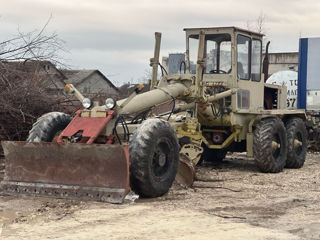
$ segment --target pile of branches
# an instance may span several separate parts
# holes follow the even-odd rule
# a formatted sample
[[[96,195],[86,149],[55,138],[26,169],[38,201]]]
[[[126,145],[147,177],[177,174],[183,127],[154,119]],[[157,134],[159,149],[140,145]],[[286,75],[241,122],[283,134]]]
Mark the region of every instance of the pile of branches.
[[[0,140],[24,140],[28,137],[28,132],[31,128],[33,123],[43,114],[52,111],[68,111],[68,104],[70,100],[66,98],[63,94],[59,94],[58,90],[53,94],[49,94],[36,73],[23,71],[16,68],[8,67],[6,63],[0,61]]]
[[[57,54],[65,49],[63,47],[64,42],[60,39],[56,33],[47,33],[46,28],[51,18],[51,16],[42,29],[24,33],[19,30],[15,37],[0,42],[0,140],[25,140],[32,125],[38,118],[45,113],[52,111],[61,111],[70,113],[76,108],[68,107],[74,100],[67,99],[61,90],[49,89],[51,93],[48,93],[48,82],[40,78],[49,76],[40,76],[37,67],[26,70],[15,66],[12,62],[17,62],[24,63],[32,61],[40,62],[49,61],[56,65],[61,63],[61,57]],[[2,150],[0,145],[0,156]]]

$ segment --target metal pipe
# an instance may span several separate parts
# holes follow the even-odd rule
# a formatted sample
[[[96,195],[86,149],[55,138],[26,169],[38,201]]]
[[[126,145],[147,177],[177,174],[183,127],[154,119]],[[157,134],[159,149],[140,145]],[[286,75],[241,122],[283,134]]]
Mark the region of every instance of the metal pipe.
[[[154,57],[150,59],[150,64],[152,67],[152,77],[150,87],[150,89],[152,89],[156,86],[157,80],[158,71],[159,59],[160,50],[161,38],[161,33],[157,32],[155,34],[155,42]]]
[[[187,88],[184,84],[180,83],[175,83],[169,85],[165,87],[154,89],[150,91],[137,95],[121,109],[119,110],[119,114],[128,114],[137,113],[148,109],[152,107],[169,101],[173,98],[177,98],[178,96],[183,94],[183,93]],[[120,105],[123,100],[117,101],[117,105]]]
[[[205,42],[205,35],[203,31],[200,31],[199,38],[198,53],[196,69],[196,80],[195,84],[196,86],[196,95],[197,97],[201,97],[202,95],[202,84],[201,86],[203,75],[203,70],[205,66],[204,50],[205,50],[204,46]]]
[[[65,85],[66,90],[72,94],[74,94],[75,97],[82,103],[82,102],[84,98],[84,96],[72,85],[74,84],[66,84],[66,87]]]
[[[222,92],[206,98],[206,102],[213,102],[223,98],[225,98],[232,95],[236,93],[238,91],[235,89],[229,89],[229,90]]]
[[[174,113],[176,113],[184,111],[189,109],[193,109],[195,106],[195,102],[190,103],[186,104],[179,106],[178,106],[174,109]]]

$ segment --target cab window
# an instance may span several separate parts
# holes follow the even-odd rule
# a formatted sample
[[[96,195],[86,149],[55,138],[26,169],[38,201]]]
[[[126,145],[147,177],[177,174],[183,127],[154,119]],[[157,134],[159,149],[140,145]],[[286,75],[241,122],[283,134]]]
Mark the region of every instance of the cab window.
[[[241,35],[237,35],[237,74],[239,79],[244,80],[261,81],[261,61],[262,45],[261,40],[256,39],[252,39],[249,37]]]
[[[252,46],[251,65],[251,80],[254,81],[260,81],[261,79],[261,61],[262,45],[261,41],[256,39],[253,39],[252,42]]]
[[[207,34],[205,37],[205,53],[206,65],[204,73],[209,74],[227,74],[231,73],[232,68],[231,47],[231,36],[228,34]],[[190,69],[190,73],[195,73],[196,67],[197,58],[198,50],[198,35],[193,35],[189,37],[189,47]]]
[[[239,79],[249,80],[250,78],[250,63],[249,65],[250,59],[250,43],[251,39],[248,37],[242,35],[238,35],[237,38],[237,74]]]

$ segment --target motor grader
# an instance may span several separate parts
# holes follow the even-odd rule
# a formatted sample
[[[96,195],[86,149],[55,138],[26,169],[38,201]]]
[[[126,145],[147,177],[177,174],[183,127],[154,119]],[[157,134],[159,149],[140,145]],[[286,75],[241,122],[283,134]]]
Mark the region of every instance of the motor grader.
[[[262,34],[234,27],[220,27],[218,28],[186,28],[186,59],[180,65],[180,72],[173,74],[164,74],[158,79],[159,58],[161,34],[156,32],[154,57],[149,60],[152,67],[152,78],[150,82],[150,91],[140,93],[143,86],[139,85],[128,98],[116,101],[109,97],[103,106],[86,98],[71,84],[66,85],[67,91],[75,95],[82,103],[84,108],[77,111],[73,118],[66,114],[55,112],[46,114],[39,118],[30,131],[27,142],[2,142],[6,160],[5,177],[1,184],[3,191],[10,193],[34,194],[66,198],[88,199],[118,203],[122,202],[131,188],[142,197],[157,197],[167,193],[175,178],[184,178],[187,174],[192,184],[194,173],[193,167],[203,161],[222,161],[227,152],[247,152],[247,157],[254,157],[256,164],[262,172],[275,173],[282,171],[284,167],[299,168],[303,166],[306,157],[307,135],[305,124],[305,112],[301,110],[286,110],[286,87],[268,84],[263,81],[262,64]],[[173,107],[167,112],[152,116],[152,109],[167,102],[172,102]]]

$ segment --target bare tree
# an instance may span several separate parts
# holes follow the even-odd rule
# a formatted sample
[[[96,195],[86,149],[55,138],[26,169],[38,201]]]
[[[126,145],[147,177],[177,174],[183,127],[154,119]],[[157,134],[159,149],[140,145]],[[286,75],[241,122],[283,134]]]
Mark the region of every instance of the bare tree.
[[[47,112],[52,111],[59,111],[67,109],[70,101],[58,91],[52,94],[48,93],[45,85],[41,79],[47,77],[39,74],[39,66],[36,64],[43,61],[49,61],[55,64],[62,64],[58,52],[64,49],[64,43],[55,32],[47,34],[46,29],[50,20],[50,18],[41,30],[23,33],[19,30],[16,37],[0,42],[0,136],[0,140],[25,140],[31,127],[38,117]],[[46,80],[52,80],[49,75]]]
[[[265,50],[265,43],[268,42],[266,35],[267,35],[267,30],[266,26],[267,18],[265,14],[261,11],[258,17],[254,20],[248,20],[246,23],[248,31],[249,30],[254,31],[261,34],[264,34],[265,36],[263,40],[263,50]]]
[[[18,35],[10,39],[0,42],[0,59],[7,61],[23,61],[32,59],[41,60],[49,60],[56,64],[62,64],[61,59],[58,52],[66,51],[64,47],[64,41],[59,38],[56,32],[54,32],[47,34],[46,31],[48,25],[51,19],[51,16],[43,27],[39,31],[35,30],[31,32],[23,33],[18,28]]]
[[[262,11],[259,16],[256,20],[256,30],[257,32],[262,34],[266,34],[266,29],[265,25],[266,21],[266,16]]]
[[[246,28],[249,30],[254,31],[261,34],[266,34],[266,15],[262,12],[261,11],[257,19],[251,20],[247,20],[246,24]]]

